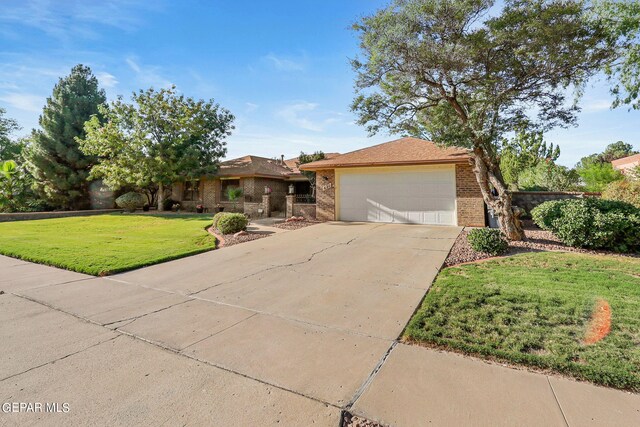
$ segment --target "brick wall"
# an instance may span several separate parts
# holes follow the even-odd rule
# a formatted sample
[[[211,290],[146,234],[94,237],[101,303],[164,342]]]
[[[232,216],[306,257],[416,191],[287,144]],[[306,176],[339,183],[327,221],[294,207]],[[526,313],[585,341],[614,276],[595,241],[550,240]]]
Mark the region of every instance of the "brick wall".
[[[481,227],[485,226],[485,222],[484,203],[481,191],[471,165],[465,164],[456,164],[455,168],[456,174],[457,217],[459,226],[476,226]]]
[[[293,203],[293,216],[300,217],[304,217],[305,219],[309,219],[313,220],[316,219],[316,204],[300,203]]]
[[[335,170],[320,170],[316,172],[316,218],[321,221],[331,221],[335,220]],[[324,179],[325,176],[328,179]]]

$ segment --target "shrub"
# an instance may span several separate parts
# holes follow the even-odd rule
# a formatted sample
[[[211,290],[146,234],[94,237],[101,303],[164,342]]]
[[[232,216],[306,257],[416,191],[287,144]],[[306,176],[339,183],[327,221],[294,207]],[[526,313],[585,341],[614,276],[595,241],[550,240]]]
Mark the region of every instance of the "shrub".
[[[129,192],[119,196],[116,200],[116,205],[130,212],[135,212],[136,208],[137,208],[145,204],[145,198],[142,194],[134,192]]]
[[[163,202],[163,207],[165,211],[170,211],[174,205],[174,204],[178,203],[178,202],[170,198],[166,198]]]
[[[640,250],[640,210],[629,203],[592,198],[546,202],[533,209],[532,214],[535,223],[540,227],[550,231],[564,243],[570,246],[597,249],[606,249],[621,252],[632,252]]]
[[[602,193],[602,199],[613,200],[626,202],[631,204],[640,209],[640,179],[631,180],[629,179],[623,179],[625,180],[616,181],[609,184],[607,186]]]
[[[505,253],[508,247],[508,243],[502,232],[498,229],[484,228],[472,229],[467,236],[467,239],[474,251],[483,253],[487,253],[494,256]]]
[[[245,230],[248,224],[248,219],[244,214],[236,213],[226,213],[225,215],[221,216],[217,222],[217,229],[223,234],[230,234]]]
[[[213,217],[213,224],[212,224],[214,229],[217,229],[218,223],[218,221],[225,215],[229,213],[227,212],[217,212]]]

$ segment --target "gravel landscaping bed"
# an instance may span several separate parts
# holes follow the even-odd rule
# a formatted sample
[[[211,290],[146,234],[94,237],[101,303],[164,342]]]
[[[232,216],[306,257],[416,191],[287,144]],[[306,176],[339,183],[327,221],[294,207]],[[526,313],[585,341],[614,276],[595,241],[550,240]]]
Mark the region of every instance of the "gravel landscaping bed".
[[[525,221],[525,239],[522,241],[509,242],[509,250],[502,256],[508,256],[520,253],[530,252],[551,251],[559,251],[592,254],[612,255],[626,257],[639,257],[640,255],[636,254],[621,254],[608,251],[601,251],[570,247],[565,245],[556,238],[551,232],[539,229],[530,221]],[[488,254],[475,252],[470,246],[467,240],[467,235],[470,230],[463,230],[456,240],[444,264],[445,267],[491,258],[492,256]]]
[[[345,427],[383,427],[382,425],[377,423],[358,416],[347,413],[345,413],[343,425]]]
[[[253,233],[249,232],[246,234],[237,236],[233,234],[220,235],[217,231],[212,229],[214,228],[209,228],[208,231],[215,236],[222,242],[217,247],[226,247],[250,241],[255,240],[269,236],[269,234],[259,233]]]
[[[283,222],[272,225],[274,227],[287,230],[294,230],[302,228],[320,223],[320,221],[308,220],[301,221],[297,221]]]

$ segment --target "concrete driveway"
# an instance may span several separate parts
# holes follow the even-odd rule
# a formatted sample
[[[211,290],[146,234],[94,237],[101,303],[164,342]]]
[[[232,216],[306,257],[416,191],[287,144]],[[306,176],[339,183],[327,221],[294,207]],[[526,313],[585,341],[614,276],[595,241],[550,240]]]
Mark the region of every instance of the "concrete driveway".
[[[107,278],[97,278],[2,257],[0,261],[0,325],[3,359],[0,369],[0,399],[4,402],[41,402],[68,403],[68,412],[0,414],[0,424],[107,424],[310,425],[339,425],[342,408],[349,408],[367,388],[433,280],[459,232],[460,228],[380,224],[335,223],[318,225]]]

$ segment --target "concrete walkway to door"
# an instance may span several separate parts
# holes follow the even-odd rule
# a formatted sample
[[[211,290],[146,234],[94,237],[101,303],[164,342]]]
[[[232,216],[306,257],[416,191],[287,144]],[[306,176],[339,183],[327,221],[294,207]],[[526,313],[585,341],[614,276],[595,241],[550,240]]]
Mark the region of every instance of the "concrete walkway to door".
[[[290,232],[106,278],[97,278],[0,256],[0,315],[3,362],[0,366],[0,398],[3,402],[53,402],[70,404],[68,413],[0,413],[0,424],[121,424],[270,425],[338,425],[343,409],[394,425],[422,425],[431,420],[436,424],[517,425],[563,425],[576,405],[587,405],[586,416],[594,412],[590,385],[574,383],[544,388],[539,382],[547,377],[397,343],[397,339],[433,280],[459,232],[460,228],[378,224],[330,223]],[[610,391],[618,419],[628,419],[637,402],[636,396]],[[578,397],[563,401],[562,387]]]

